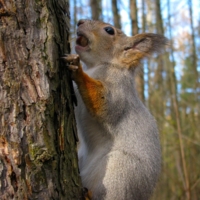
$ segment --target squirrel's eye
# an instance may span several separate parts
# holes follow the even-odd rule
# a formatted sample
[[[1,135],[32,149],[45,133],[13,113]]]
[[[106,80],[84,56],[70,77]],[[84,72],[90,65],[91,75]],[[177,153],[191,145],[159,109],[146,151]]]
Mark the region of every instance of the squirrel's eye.
[[[111,27],[105,27],[104,29],[108,34],[113,35],[115,34],[115,32],[113,28]]]

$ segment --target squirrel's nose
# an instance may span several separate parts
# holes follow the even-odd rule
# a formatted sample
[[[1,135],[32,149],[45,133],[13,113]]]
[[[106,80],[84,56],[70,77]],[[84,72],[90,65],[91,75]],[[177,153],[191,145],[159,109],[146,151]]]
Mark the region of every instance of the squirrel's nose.
[[[82,19],[78,21],[77,26],[79,26],[85,22],[85,21],[86,20]]]

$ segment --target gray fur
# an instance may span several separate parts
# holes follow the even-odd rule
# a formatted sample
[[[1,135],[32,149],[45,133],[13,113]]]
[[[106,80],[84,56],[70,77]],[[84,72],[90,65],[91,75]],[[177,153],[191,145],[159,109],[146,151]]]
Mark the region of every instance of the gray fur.
[[[80,174],[82,179],[83,186],[92,191],[92,200],[148,200],[154,188],[160,172],[161,160],[160,146],[158,132],[155,120],[140,100],[136,92],[134,84],[134,77],[135,69],[129,70],[126,68],[120,67],[114,62],[99,62],[94,68],[90,68],[84,71],[91,77],[101,81],[106,89],[106,93],[104,97],[107,105],[103,116],[94,117],[87,110],[77,89],[77,91],[78,105],[76,109],[76,115],[79,138],[80,138],[79,159]],[[84,60],[86,64],[87,66],[87,60]]]

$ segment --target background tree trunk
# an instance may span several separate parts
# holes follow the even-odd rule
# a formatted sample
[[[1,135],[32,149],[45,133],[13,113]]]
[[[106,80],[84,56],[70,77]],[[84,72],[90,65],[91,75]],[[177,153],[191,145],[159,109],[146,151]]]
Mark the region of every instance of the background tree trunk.
[[[168,75],[169,73],[170,93],[171,91],[172,103],[171,101],[174,110],[175,126],[175,127],[177,131],[179,143],[180,158],[182,158],[178,160],[181,160],[180,165],[179,171],[183,172],[183,186],[185,194],[185,199],[190,200],[191,198],[190,186],[190,182],[188,172],[186,161],[185,150],[184,146],[181,122],[180,111],[180,107],[179,102],[177,96],[177,82],[175,72],[175,61],[173,48],[171,48],[170,51],[171,62],[170,64],[169,56],[166,57],[166,61],[170,67],[169,71]],[[170,13],[171,5],[170,7],[170,2],[169,0],[167,1],[168,13],[169,33],[171,41],[172,43],[172,37],[171,22],[171,18],[169,14]]]
[[[137,12],[138,14],[137,9],[137,5],[136,0],[130,0],[129,5],[130,3],[130,11],[131,27],[131,34],[134,35],[138,34],[139,33],[138,26],[138,18],[137,14],[138,16]]]
[[[158,54],[155,59],[157,64],[154,74],[154,91],[152,97],[151,96],[152,101],[152,105],[156,105],[156,110],[154,106],[155,113],[159,113],[162,117],[164,114],[164,106],[166,105],[166,101],[165,94],[166,93],[164,77],[163,75],[164,73],[164,59],[162,54]],[[164,35],[163,22],[160,4],[160,0],[155,0],[155,18],[156,22],[155,24],[156,32],[159,34]],[[163,120],[163,118],[158,119],[161,120]],[[159,99],[158,97],[159,95]],[[161,122],[160,124],[162,124]]]
[[[69,23],[68,0],[62,0],[37,1],[31,0],[27,1],[21,0],[16,1],[6,0],[2,0],[0,14],[1,18],[0,37],[0,139],[0,200],[17,199],[41,199],[45,200],[54,199],[80,199],[82,191],[81,187],[81,183],[78,171],[76,145],[77,140],[71,93],[73,92],[67,69],[59,60],[60,55],[69,52],[68,33],[69,35]]]
[[[112,0],[112,8],[113,16],[114,26],[119,29],[121,29],[121,22],[120,18],[121,18],[119,13],[118,4],[117,0]]]
[[[131,34],[134,35],[138,34],[139,32],[138,23],[138,19],[137,4],[136,0],[130,0],[129,3],[130,7],[130,11],[131,27]],[[135,76],[135,80],[137,88],[138,93],[140,98],[143,102],[145,101],[144,92],[144,72],[143,68],[139,68],[137,69],[139,72],[137,76]]]
[[[101,2],[102,4],[101,0],[90,0],[90,4],[92,15],[92,19],[94,20],[98,20],[102,19],[102,9]]]

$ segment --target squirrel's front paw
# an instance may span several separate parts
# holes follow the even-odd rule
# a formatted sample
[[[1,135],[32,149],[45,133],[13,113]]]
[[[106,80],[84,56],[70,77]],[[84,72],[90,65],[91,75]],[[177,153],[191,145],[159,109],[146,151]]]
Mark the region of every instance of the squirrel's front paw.
[[[68,63],[68,66],[69,70],[73,71],[74,72],[78,70],[80,66],[80,60],[79,55],[75,54],[65,54],[60,58],[67,63]]]

